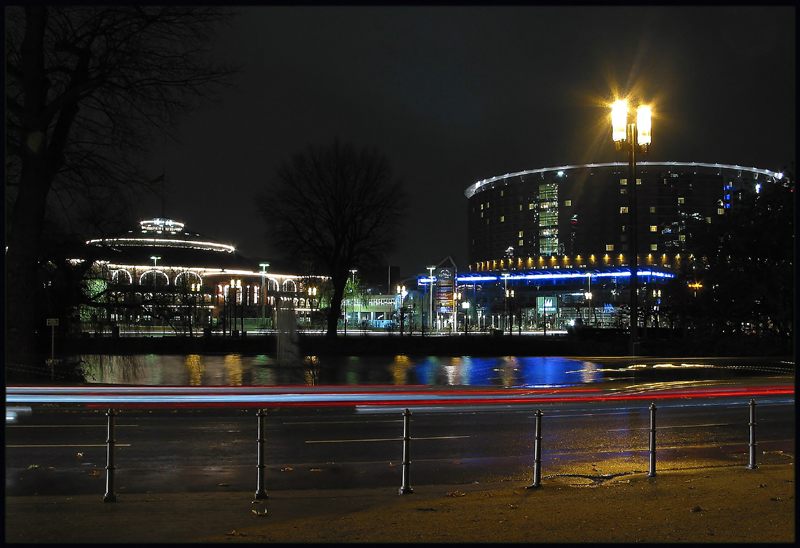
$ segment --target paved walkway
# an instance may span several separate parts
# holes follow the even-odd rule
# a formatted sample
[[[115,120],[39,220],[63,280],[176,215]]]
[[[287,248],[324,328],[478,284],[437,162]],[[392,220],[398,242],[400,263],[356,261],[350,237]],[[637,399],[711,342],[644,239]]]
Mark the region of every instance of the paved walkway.
[[[102,495],[65,497],[39,496],[6,498],[5,542],[41,543],[196,542],[664,542],[791,542],[795,540],[795,487],[794,464],[769,464],[752,471],[740,466],[707,467],[690,470],[660,472],[656,479],[637,474],[606,479],[575,476],[544,477],[540,489],[527,489],[519,481],[455,486],[417,486],[413,494],[399,496],[396,489],[304,490],[268,492],[268,500],[254,504],[251,493],[239,492],[144,494],[119,494],[117,503],[102,503]]]

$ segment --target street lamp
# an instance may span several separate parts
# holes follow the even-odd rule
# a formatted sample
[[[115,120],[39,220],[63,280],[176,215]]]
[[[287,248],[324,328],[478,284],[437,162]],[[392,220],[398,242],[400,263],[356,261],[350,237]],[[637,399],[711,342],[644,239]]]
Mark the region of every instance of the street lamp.
[[[154,256],[156,255],[150,257],[150,258],[154,263],[154,268],[158,267],[157,266],[157,260],[161,259],[161,257],[159,256]]]
[[[435,266],[430,266],[430,265],[425,268],[429,270],[428,286],[429,288],[429,330],[432,334],[433,330],[433,271],[435,268]]]
[[[591,323],[593,310],[592,298],[591,285],[591,273],[589,273],[587,277],[588,279],[588,291],[584,293],[584,296],[589,305],[588,316],[587,321],[587,325]]]
[[[307,291],[309,298],[309,306],[310,310],[309,315],[309,324],[311,324],[313,319],[313,313],[314,309],[313,305],[314,303],[314,299],[317,294],[317,287],[308,287]]]
[[[258,264],[261,269],[261,291],[262,305],[261,310],[262,326],[266,328],[265,314],[266,296],[266,288],[265,284],[266,274],[266,270],[271,264],[267,262],[263,262]]]
[[[357,269],[350,269],[349,271],[351,274],[351,300],[353,299],[354,287],[355,281],[354,280]],[[345,304],[344,327],[344,334],[347,335],[347,313],[346,306],[347,302],[345,298]]]
[[[464,310],[464,332],[465,336],[466,336],[468,332],[469,312],[470,306],[470,302],[465,300],[461,305]]]
[[[406,286],[396,285],[396,292],[399,297],[399,305],[397,314],[399,318],[400,324],[400,336],[403,337],[404,323],[404,300],[407,294]]]
[[[462,292],[456,290],[453,294],[453,307],[452,330],[457,332],[458,328],[457,324],[458,316],[458,305],[461,300],[463,296]]]
[[[502,275],[504,282],[504,317],[503,321],[504,325],[503,324],[504,331],[507,326],[508,322],[508,303],[509,291],[507,285],[509,274],[504,272]]]
[[[641,104],[636,106],[634,115],[634,109],[629,107],[627,99],[622,99],[614,102],[611,107],[612,138],[617,150],[624,150],[628,151],[630,179],[629,189],[630,243],[630,351],[631,355],[638,355],[639,345],[637,334],[638,326],[638,247],[637,243],[636,162],[636,152],[647,153],[651,142],[652,110],[650,106]]]

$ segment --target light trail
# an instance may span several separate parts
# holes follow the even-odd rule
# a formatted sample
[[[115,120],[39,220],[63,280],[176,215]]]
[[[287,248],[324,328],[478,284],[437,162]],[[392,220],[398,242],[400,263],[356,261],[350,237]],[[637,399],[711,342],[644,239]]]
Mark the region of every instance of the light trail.
[[[669,400],[794,395],[794,384],[752,387],[710,387],[682,388],[677,390],[655,389],[646,393],[616,393],[608,391],[568,387],[541,389],[436,389],[420,390],[418,386],[411,389],[340,390],[336,387],[325,387],[315,390],[301,390],[293,388],[288,392],[266,387],[233,388],[139,387],[110,387],[101,389],[81,387],[7,387],[6,404],[80,404],[92,407],[141,408],[174,407],[271,407],[416,406],[575,403],[649,400]]]

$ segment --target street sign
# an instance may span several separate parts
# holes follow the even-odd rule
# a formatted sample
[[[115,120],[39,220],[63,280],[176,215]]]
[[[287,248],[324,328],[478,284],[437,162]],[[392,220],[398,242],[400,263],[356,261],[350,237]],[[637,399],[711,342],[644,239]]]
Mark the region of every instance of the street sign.
[[[59,326],[59,318],[47,318],[46,321],[46,325],[49,326]]]

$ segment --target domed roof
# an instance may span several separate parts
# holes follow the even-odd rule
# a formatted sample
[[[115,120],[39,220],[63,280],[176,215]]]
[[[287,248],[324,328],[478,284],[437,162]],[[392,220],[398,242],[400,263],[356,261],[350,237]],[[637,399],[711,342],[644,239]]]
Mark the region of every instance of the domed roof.
[[[88,240],[87,246],[105,248],[102,259],[116,264],[137,265],[152,265],[155,256],[159,266],[170,267],[203,267],[257,270],[257,263],[239,254],[233,245],[219,242],[195,232],[186,231],[184,223],[170,219],[156,218],[140,221],[139,229],[112,236]]]

